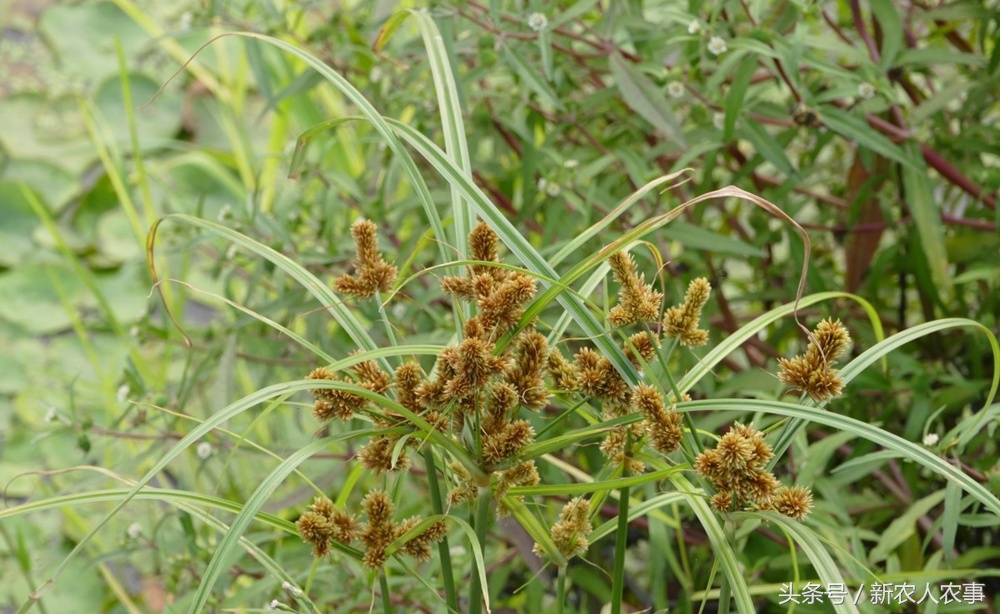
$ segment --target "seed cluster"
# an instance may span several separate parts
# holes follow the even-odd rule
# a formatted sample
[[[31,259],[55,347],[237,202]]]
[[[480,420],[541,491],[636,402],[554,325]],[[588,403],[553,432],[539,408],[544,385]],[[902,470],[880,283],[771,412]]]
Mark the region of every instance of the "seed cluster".
[[[813,333],[805,354],[790,359],[778,358],[780,368],[779,379],[784,383],[807,394],[816,402],[821,402],[840,395],[844,384],[837,370],[830,366],[843,355],[850,342],[850,336],[839,320],[826,319],[819,323]]]
[[[376,224],[369,220],[359,220],[352,225],[351,232],[356,246],[355,275],[344,275],[335,279],[334,288],[339,292],[362,298],[372,297],[377,291],[387,292],[392,287],[397,275],[396,267],[385,262],[378,248]]]
[[[772,509],[796,519],[802,520],[812,509],[812,495],[808,489],[801,487],[784,488],[772,473],[765,469],[774,454],[761,432],[737,422],[719,441],[715,449],[705,451],[696,458],[695,469],[710,482],[717,492],[712,499],[713,507],[722,512],[748,508],[760,510]]]

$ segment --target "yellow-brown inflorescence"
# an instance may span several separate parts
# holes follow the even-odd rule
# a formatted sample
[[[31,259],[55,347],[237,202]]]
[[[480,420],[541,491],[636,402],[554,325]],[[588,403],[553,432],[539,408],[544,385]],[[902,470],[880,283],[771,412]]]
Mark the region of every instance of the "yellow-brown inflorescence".
[[[390,289],[398,274],[395,266],[385,262],[378,249],[377,226],[371,220],[359,220],[352,225],[351,232],[356,246],[355,275],[342,275],[334,280],[334,288],[339,292],[362,298],[372,297],[378,291],[386,292]]]
[[[325,556],[329,552],[331,539],[346,545],[358,537],[359,527],[354,517],[336,508],[328,498],[320,496],[316,498],[309,511],[303,514],[296,523],[300,535],[304,541],[312,546],[314,556],[319,557]]]
[[[663,324],[663,334],[668,337],[677,338],[683,346],[697,346],[704,345],[708,339],[708,331],[698,328],[701,313],[710,296],[711,286],[706,278],[696,278],[690,282],[682,304],[667,309],[664,315]]]
[[[554,543],[559,552],[567,558],[584,554],[589,546],[588,537],[592,531],[592,525],[589,518],[589,504],[586,499],[579,497],[571,499],[563,508],[558,520],[552,527],[550,533]],[[534,547],[534,552],[540,556],[544,556],[545,552],[537,543]]]
[[[541,481],[535,463],[532,459],[500,473],[496,484],[495,497],[498,503],[497,510],[498,516],[504,517],[510,514],[510,509],[503,499],[507,494],[510,488],[521,486],[531,486],[536,485]],[[515,499],[522,501],[523,497],[516,495]]]
[[[655,291],[650,284],[645,284],[644,275],[637,273],[635,261],[628,252],[618,251],[609,258],[609,264],[615,279],[621,286],[618,297],[618,304],[609,310],[608,317],[612,326],[618,327],[636,323],[645,323],[654,321],[658,318],[663,298],[662,293]]]
[[[801,519],[810,511],[812,498],[808,489],[801,487],[783,488],[775,476],[765,468],[773,456],[773,452],[761,433],[752,427],[736,423],[719,441],[714,449],[705,451],[697,457],[695,465],[697,472],[707,479],[718,492],[711,500],[718,511],[727,512],[736,509],[774,509],[793,518]]]
[[[368,493],[362,501],[362,506],[368,521],[361,526],[357,536],[364,546],[365,551],[363,561],[366,566],[373,569],[380,568],[388,558],[387,549],[393,542],[421,522],[419,516],[407,519],[401,523],[397,523],[393,520],[394,506],[388,495],[383,491],[376,490]],[[420,561],[430,559],[430,545],[444,537],[446,529],[443,521],[437,521],[411,539],[399,551]]]
[[[850,342],[850,336],[839,320],[826,319],[820,322],[815,329],[805,354],[797,356],[791,359],[779,358],[779,379],[793,388],[806,393],[816,402],[821,402],[840,395],[844,387],[838,371],[830,366],[843,355]]]
[[[811,491],[807,488],[803,487],[781,487],[776,494],[772,503],[772,508],[780,513],[795,519],[801,520],[812,510],[813,504],[813,499]]]
[[[654,387],[644,384],[639,384],[632,393],[631,403],[635,411],[641,412],[645,419],[642,424],[653,448],[663,454],[668,454],[678,449],[683,434],[682,421],[680,414],[674,409],[669,410],[665,407],[661,394]]]

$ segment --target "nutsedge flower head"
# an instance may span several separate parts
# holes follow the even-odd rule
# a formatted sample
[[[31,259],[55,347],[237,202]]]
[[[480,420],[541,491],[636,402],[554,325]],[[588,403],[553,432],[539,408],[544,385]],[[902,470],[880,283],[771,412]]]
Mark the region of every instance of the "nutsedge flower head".
[[[397,270],[395,266],[385,262],[378,248],[375,223],[369,220],[359,220],[352,225],[351,232],[356,246],[355,275],[344,275],[335,279],[334,286],[337,291],[362,298],[372,297],[377,291],[388,291],[397,277]]]
[[[631,255],[626,252],[618,251],[610,257],[609,263],[615,279],[621,286],[618,297],[618,303],[608,313],[609,322],[615,327],[642,322],[650,322],[657,319],[663,295],[653,289],[651,285],[644,283],[644,276],[637,273],[635,262]]]
[[[687,346],[697,346],[704,345],[708,339],[707,330],[699,329],[698,326],[702,311],[710,296],[711,286],[706,278],[696,278],[690,282],[682,304],[670,308],[665,312],[663,322],[663,332],[666,336],[678,338],[681,344]]]
[[[633,410],[642,413],[645,419],[642,425],[649,437],[653,448],[663,454],[668,454],[678,449],[683,433],[681,416],[674,410],[667,410],[659,391],[653,387],[646,384],[639,384],[632,393],[631,402]]]
[[[404,448],[399,452],[395,460],[392,459],[399,437],[375,436],[363,447],[358,452],[357,457],[366,468],[377,474],[390,471],[403,471],[409,468],[410,462]]]
[[[778,358],[780,368],[779,378],[782,382],[809,395],[815,402],[821,402],[840,395],[844,384],[837,371],[830,366],[846,351],[850,341],[849,334],[840,322],[827,319],[822,321],[813,332],[806,353],[790,359]]]
[[[304,541],[312,546],[314,556],[321,557],[328,553],[330,541],[335,540],[341,543],[347,544],[357,538],[359,528],[353,516],[335,507],[330,499],[319,495],[314,501],[310,509],[300,517],[296,524],[300,535]]]
[[[568,558],[584,554],[589,546],[588,537],[593,529],[589,517],[589,504],[586,499],[578,497],[570,500],[563,508],[558,520],[552,527],[550,533],[554,543],[561,554]],[[544,551],[537,543],[534,548],[536,554],[543,555]]]
[[[795,486],[797,487],[783,487],[778,490],[772,504],[772,508],[784,515],[797,520],[802,520],[811,512],[813,505],[813,499],[811,491],[807,488]]]

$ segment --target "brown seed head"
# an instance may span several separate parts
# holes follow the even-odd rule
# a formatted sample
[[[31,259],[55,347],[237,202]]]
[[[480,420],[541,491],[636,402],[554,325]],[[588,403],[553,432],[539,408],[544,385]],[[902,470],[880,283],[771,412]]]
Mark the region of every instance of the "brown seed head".
[[[359,220],[352,225],[351,232],[356,245],[355,276],[345,275],[335,279],[334,286],[337,291],[362,298],[370,297],[377,291],[388,291],[396,279],[397,271],[395,266],[385,263],[378,249],[377,238],[377,226],[371,220]]]
[[[807,488],[803,487],[782,487],[777,491],[772,502],[773,509],[793,519],[802,520],[809,514],[813,506],[813,499],[811,491]]]

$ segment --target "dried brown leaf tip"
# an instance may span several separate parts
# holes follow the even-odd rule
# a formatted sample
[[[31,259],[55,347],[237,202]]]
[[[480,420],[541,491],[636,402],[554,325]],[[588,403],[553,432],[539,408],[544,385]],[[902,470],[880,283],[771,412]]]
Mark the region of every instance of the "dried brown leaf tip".
[[[698,328],[702,310],[707,302],[711,292],[711,286],[706,278],[696,278],[690,282],[682,304],[670,308],[664,313],[663,328],[664,335],[678,339],[682,345],[690,347],[704,345],[708,339],[708,331]]]
[[[806,393],[816,402],[821,402],[840,395],[844,384],[837,370],[830,366],[843,355],[850,342],[850,336],[839,320],[826,319],[820,322],[814,331],[806,353],[790,359],[778,358],[780,368],[779,379],[793,388]]]
[[[720,440],[715,449],[705,451],[696,458],[695,470],[708,480],[718,492],[712,499],[713,506],[719,511],[726,512],[736,509],[774,509],[793,518],[802,519],[811,509],[812,496],[808,489],[801,487],[783,488],[773,474],[765,469],[774,453],[761,434],[751,425],[745,426],[737,422]]]
[[[571,499],[563,508],[558,520],[552,527],[550,533],[556,547],[562,555],[568,558],[584,554],[589,546],[588,538],[593,529],[589,517],[590,510],[588,501],[581,497]],[[537,543],[534,547],[534,552],[540,556],[545,556],[545,551]]]
[[[331,539],[347,545],[358,536],[359,527],[354,517],[347,513],[336,508],[328,498],[320,496],[315,499],[310,509],[300,517],[296,524],[297,528],[302,539],[313,547],[313,554],[317,557],[325,556],[329,551]]]
[[[372,297],[377,291],[388,291],[397,277],[397,270],[395,266],[385,262],[378,248],[376,224],[369,220],[359,220],[352,225],[351,232],[356,246],[355,275],[344,275],[335,279],[334,288],[339,292],[362,298]]]
[[[618,304],[611,308],[608,315],[610,323],[616,327],[635,323],[655,321],[658,317],[663,297],[662,293],[655,291],[650,284],[645,284],[644,276],[637,273],[635,261],[631,255],[626,252],[620,251],[610,256],[609,263],[615,279],[621,286],[618,297]]]

